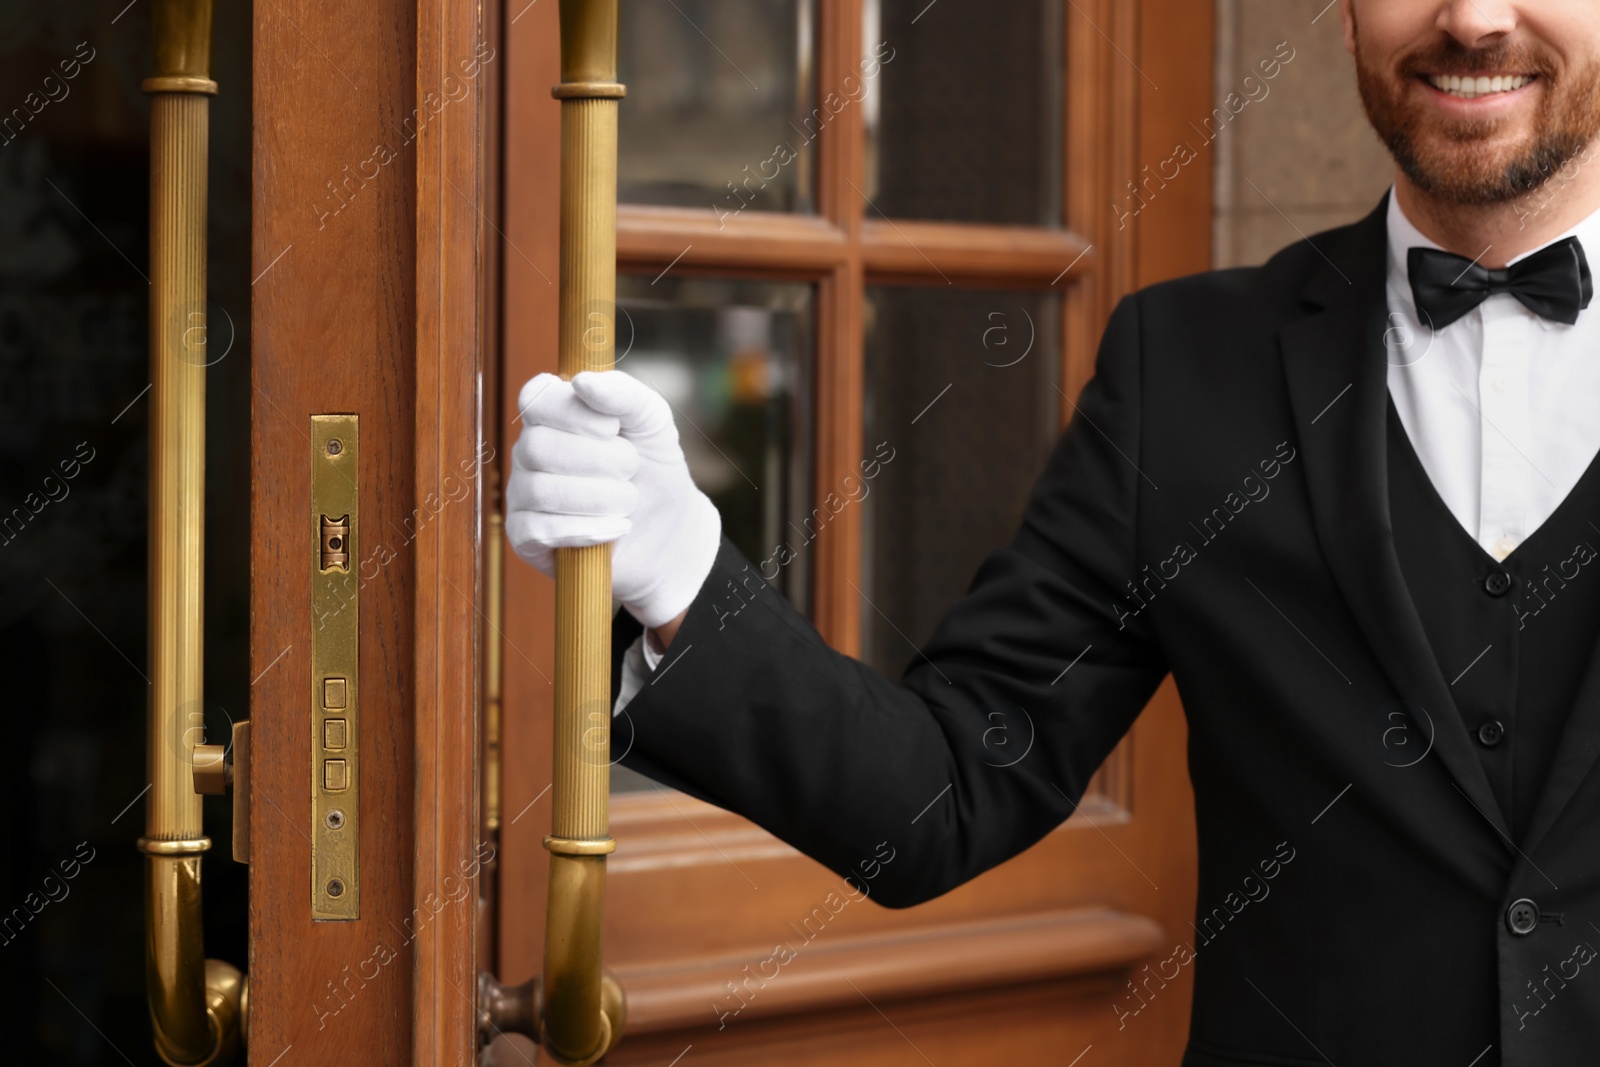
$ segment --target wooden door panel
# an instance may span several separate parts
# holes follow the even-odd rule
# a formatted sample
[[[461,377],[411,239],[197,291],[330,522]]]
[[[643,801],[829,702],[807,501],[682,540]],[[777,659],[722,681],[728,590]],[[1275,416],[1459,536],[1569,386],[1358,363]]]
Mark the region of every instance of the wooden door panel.
[[[741,818],[677,794],[672,800],[681,830],[638,829],[625,805],[612,827],[619,844],[608,869],[606,955],[630,995],[629,1041],[617,1052],[618,1063],[634,1063],[634,1039],[656,1052],[694,1042],[697,1053],[747,1047],[754,1037],[729,1042],[728,1030],[753,1030],[784,1042],[778,1017],[809,1016],[811,1028],[870,999],[898,1026],[901,1009],[934,997],[980,1032],[997,1025],[968,1001],[985,990],[1051,984],[1068,993],[1057,1008],[1075,1020],[1068,1033],[1092,1032],[1105,1019],[1115,1023],[1131,972],[1170,956],[1185,931],[1193,896],[1192,818],[1184,774],[1181,711],[1168,682],[1134,732],[1128,778],[1169,785],[1144,790],[1136,812],[1100,796],[1028,852],[936,900],[909,910],[885,910],[846,888],[843,880]],[[1169,990],[1122,1042],[1133,1063],[1155,1062],[1187,1033],[1189,974],[1180,967],[1177,979],[1155,983]],[[1005,1025],[1006,1042],[1059,1029],[1061,1019],[1021,1014]]]
[[[250,1049],[255,1062],[290,1067],[336,1061],[402,1063],[410,1060],[411,954],[402,925],[411,913],[412,705],[410,693],[416,560],[404,534],[414,503],[414,444],[408,421],[415,380],[410,334],[414,193],[406,160],[397,160],[369,182],[358,171],[375,144],[395,139],[384,118],[411,97],[411,6],[380,3],[357,19],[339,5],[277,0],[254,8],[254,116],[252,519],[252,703]],[[360,507],[367,543],[355,546],[358,561],[385,542],[394,556],[360,584],[360,794],[361,918],[350,922],[314,922],[310,904],[310,606],[307,567],[310,531],[310,415],[349,412],[361,415]]]
[[[750,1023],[747,1028],[689,1035],[642,1034],[626,1043],[612,1058],[619,1067],[669,1063],[677,1056],[713,1067],[743,1067],[753,1062],[791,1067],[866,1063],[878,1067],[990,1067],[997,1064],[1072,1066],[1074,1059],[1093,1047],[1092,1062],[1130,1067],[1166,1062],[1148,1051],[1155,1043],[1128,1041],[1104,1006],[1121,980],[1095,978],[1042,981],[1000,988],[985,988],[909,1001],[865,1003],[815,1016]]]
[[[475,1061],[473,892],[486,855],[477,838],[475,776],[484,464],[495,457],[481,424],[485,318],[486,116],[498,88],[496,40],[477,7],[443,2],[362,4],[274,0],[254,7],[253,148],[252,669],[250,1056],[257,1064],[466,1064]],[[350,921],[313,921],[310,894],[312,739],[310,709],[310,417],[319,413],[351,413],[360,417],[359,534],[352,547],[351,583],[359,600],[360,915]]]

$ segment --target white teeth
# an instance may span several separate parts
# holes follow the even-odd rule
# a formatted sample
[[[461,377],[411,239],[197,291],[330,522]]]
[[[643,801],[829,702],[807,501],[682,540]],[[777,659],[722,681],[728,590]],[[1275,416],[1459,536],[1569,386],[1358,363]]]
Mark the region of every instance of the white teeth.
[[[1473,99],[1488,94],[1514,91],[1528,84],[1533,79],[1527,75],[1462,77],[1455,75],[1429,75],[1428,80],[1435,88],[1462,99]]]

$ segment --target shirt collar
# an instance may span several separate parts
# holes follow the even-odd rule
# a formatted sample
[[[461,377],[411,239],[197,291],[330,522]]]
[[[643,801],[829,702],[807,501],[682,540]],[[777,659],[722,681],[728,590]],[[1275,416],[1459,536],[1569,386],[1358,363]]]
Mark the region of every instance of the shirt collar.
[[[1412,302],[1407,259],[1408,250],[1412,247],[1440,249],[1442,247],[1421,233],[1401,209],[1393,185],[1388,191],[1387,228],[1389,255],[1388,279],[1391,288],[1397,290],[1409,308]],[[1511,260],[1515,263],[1557,242],[1572,236],[1578,237],[1586,255],[1592,257],[1600,253],[1600,209],[1578,222],[1575,226],[1547,242]]]

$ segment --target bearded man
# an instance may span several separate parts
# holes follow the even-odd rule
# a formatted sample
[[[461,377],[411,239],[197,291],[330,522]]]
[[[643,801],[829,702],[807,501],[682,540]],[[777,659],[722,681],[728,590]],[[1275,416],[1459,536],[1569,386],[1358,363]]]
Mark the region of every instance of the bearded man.
[[[1593,1063],[1600,1045],[1600,687],[1600,567],[1593,567],[1600,531],[1600,323],[1586,251],[1600,246],[1600,168],[1589,163],[1600,118],[1600,3],[1595,0],[1340,0],[1345,36],[1369,118],[1398,165],[1392,189],[1365,219],[1287,247],[1265,264],[1169,281],[1126,296],[1109,319],[1095,370],[1008,546],[997,548],[897,683],[832,650],[721,534],[717,513],[690,480],[665,401],[621,371],[527,384],[506,531],[523,559],[548,570],[555,546],[615,542],[616,680],[634,738],[624,764],[752,819],[841,874],[886,840],[897,852],[873,882],[874,899],[895,908],[930,900],[1027,848],[1070,815],[1090,777],[1170,670],[1186,706],[1199,846],[1201,915],[1270,861],[1274,890],[1195,952],[1195,1000],[1185,1065],[1311,1064],[1551,1067]],[[983,742],[992,709],[1025,708],[1037,734],[1025,759],[998,769]]]

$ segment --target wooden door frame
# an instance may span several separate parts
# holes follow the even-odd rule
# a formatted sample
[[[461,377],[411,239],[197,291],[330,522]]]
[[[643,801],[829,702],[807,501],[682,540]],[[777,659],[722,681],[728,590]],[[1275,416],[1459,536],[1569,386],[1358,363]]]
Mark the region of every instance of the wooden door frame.
[[[495,6],[425,0],[354,4],[272,0],[254,6],[252,536],[251,646],[254,783],[247,799],[252,827],[250,1056],[257,1064],[401,1063],[469,1065],[476,1054],[474,905],[470,887],[488,859],[479,845],[476,774],[485,464],[484,368],[493,357],[494,260],[489,248],[500,53]],[[310,470],[304,426],[314,412],[355,412],[361,419],[360,506],[367,544],[357,546],[361,611],[361,917],[348,923],[312,923],[309,905],[309,603],[304,579]]]
[[[490,60],[483,67],[483,91],[471,97],[473,106],[448,110],[421,132],[417,145],[416,491],[419,502],[452,496],[445,485],[458,477],[459,459],[470,456],[480,474],[494,461],[483,397],[485,355],[491,355],[496,296],[486,208],[498,186],[488,168],[501,69]],[[415,651],[416,730],[414,908],[433,911],[439,894],[449,899],[471,861],[481,858],[478,768],[484,588],[483,545],[486,513],[486,478],[471,479],[470,507],[442,507],[429,535],[418,538]],[[467,1065],[476,1061],[476,906],[444,909],[449,921],[431,924],[417,946],[413,1003],[414,1063]],[[452,92],[446,87],[462,56],[498,54],[497,22],[484,5],[418,0],[417,99]]]

